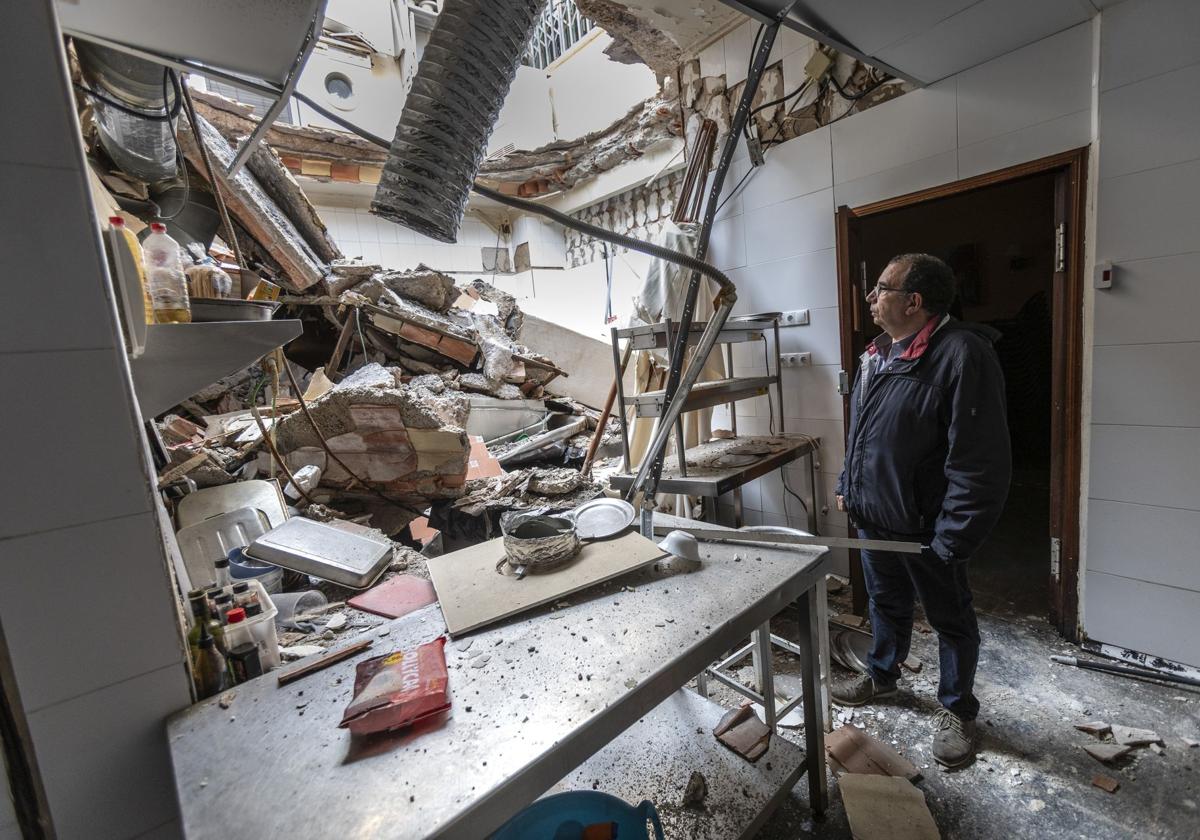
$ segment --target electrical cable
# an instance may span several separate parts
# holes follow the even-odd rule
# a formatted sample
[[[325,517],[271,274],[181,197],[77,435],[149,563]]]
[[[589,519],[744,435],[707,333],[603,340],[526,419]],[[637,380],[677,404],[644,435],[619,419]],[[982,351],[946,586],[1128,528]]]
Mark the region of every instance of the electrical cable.
[[[750,112],[750,116],[752,117],[762,111],[785,103],[796,96],[801,94],[813,83],[811,78],[806,77],[804,81],[791,93],[770,102],[762,104]]]
[[[886,82],[891,79],[887,75],[879,79],[873,84],[853,94],[848,94],[843,87],[838,81],[832,70],[828,73],[828,77],[841,97],[850,101],[856,101],[863,98]]]

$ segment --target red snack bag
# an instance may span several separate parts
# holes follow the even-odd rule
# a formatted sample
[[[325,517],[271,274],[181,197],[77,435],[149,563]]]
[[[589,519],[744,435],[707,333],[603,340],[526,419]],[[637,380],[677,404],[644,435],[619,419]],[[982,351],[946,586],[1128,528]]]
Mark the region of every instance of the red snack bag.
[[[399,651],[362,661],[357,666],[353,698],[344,713],[340,726],[355,735],[392,730],[407,726],[448,709],[450,705],[447,689],[448,675],[443,649],[446,639],[442,636],[413,650]]]

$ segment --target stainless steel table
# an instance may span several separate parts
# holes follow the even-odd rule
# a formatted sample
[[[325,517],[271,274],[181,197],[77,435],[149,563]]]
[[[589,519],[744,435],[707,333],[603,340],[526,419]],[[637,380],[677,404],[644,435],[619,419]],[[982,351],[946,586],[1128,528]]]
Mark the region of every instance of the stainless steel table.
[[[230,709],[221,709],[214,698],[176,714],[167,726],[184,831],[190,839],[238,836],[345,837],[485,837],[670,696],[676,690],[794,601],[799,604],[807,769],[812,808],[821,814],[827,802],[816,595],[831,567],[831,556],[822,547],[793,549],[702,544],[703,567],[687,574],[652,568],[572,596],[568,605],[531,612],[446,646],[453,706],[445,721],[419,732],[354,741],[336,725],[351,695],[355,662],[366,656],[414,646],[446,631],[436,604],[371,631],[379,637],[372,651],[279,689],[272,674],[239,687]]]

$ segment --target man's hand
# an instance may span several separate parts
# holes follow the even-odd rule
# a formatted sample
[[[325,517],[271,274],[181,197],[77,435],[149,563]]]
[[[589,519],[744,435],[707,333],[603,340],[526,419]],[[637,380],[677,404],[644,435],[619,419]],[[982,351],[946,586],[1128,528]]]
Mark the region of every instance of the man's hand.
[[[842,512],[846,512],[845,497],[841,495],[836,495],[836,503],[838,511]]]

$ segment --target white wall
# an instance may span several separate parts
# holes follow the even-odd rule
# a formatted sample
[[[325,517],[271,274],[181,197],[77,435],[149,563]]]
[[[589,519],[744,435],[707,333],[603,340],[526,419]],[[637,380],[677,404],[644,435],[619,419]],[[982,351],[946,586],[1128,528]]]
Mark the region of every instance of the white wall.
[[[842,406],[836,387],[841,366],[837,298],[834,212],[838,205],[859,205],[948,182],[1084,145],[1091,141],[1093,26],[1084,24],[776,147],[739,196],[728,202],[713,230],[712,257],[738,285],[737,313],[808,308],[811,312],[811,325],[782,329],[782,352],[811,351],[813,367],[784,371],[784,413],[787,429],[821,436],[819,526],[825,535],[847,536],[845,517],[833,511],[833,490],[844,456]],[[805,525],[805,514],[775,473],[747,487],[742,498],[748,523]],[[732,82],[744,76],[752,38],[744,25],[703,52],[704,73],[727,72]],[[811,47],[809,41],[784,34],[777,49],[784,63],[785,88],[794,88]],[[764,433],[770,429],[767,398],[739,404],[738,431]],[[746,376],[763,370],[762,345],[741,345],[735,355],[735,373]],[[807,498],[807,480],[801,464],[786,469],[789,486]],[[729,173],[727,185],[736,184],[749,167],[743,150]],[[846,569],[844,551],[838,562]]]
[[[7,129],[0,137],[0,218],[15,222],[0,229],[0,245],[10,273],[36,282],[37,305],[5,308],[0,316],[0,375],[8,396],[0,405],[0,463],[4,464],[3,512],[0,516],[0,614],[20,697],[57,836],[99,838],[178,835],[177,811],[164,727],[166,716],[190,703],[188,680],[145,446],[85,178],[82,152],[62,47],[49,0],[0,6],[0,74],[9,81],[0,96]]]
[[[1195,208],[1200,189],[1200,5],[1190,0],[1128,0],[1105,11],[1101,30],[1099,111],[1100,143],[1096,259],[1112,261],[1118,269],[1112,290],[1095,290],[1089,499],[1087,510],[1087,570],[1084,586],[1084,624],[1090,638],[1200,666],[1196,643],[1200,636],[1200,385],[1195,297],[1200,275],[1200,219]]]
[[[333,238],[347,258],[360,257],[364,260],[390,269],[405,270],[415,268],[421,263],[443,272],[479,272],[483,270],[482,247],[497,247],[497,234],[482,221],[468,214],[459,232],[457,244],[442,243],[393,222],[374,216],[365,208],[318,206],[317,210]],[[500,247],[506,246],[508,242],[501,238]]]

